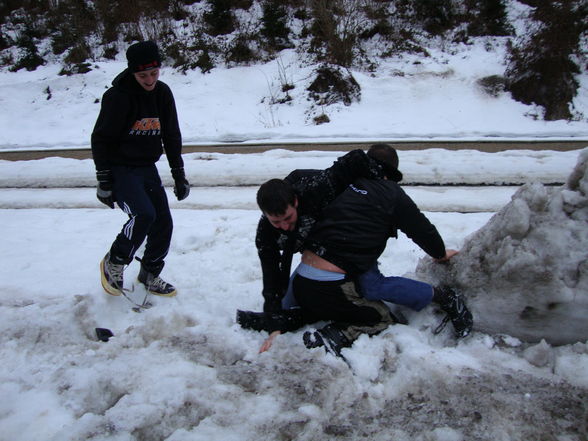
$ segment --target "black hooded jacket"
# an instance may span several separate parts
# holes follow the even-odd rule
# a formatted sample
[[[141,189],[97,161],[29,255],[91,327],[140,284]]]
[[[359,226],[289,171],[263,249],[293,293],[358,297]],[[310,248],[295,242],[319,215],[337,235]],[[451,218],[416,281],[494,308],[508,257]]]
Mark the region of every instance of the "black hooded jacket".
[[[395,181],[360,179],[352,184],[323,211],[323,220],[317,223],[305,242],[304,247],[343,269],[352,277],[365,272],[374,264],[385,249],[388,238],[397,236],[397,230],[402,231],[429,255],[435,258],[443,258],[446,252],[444,243],[436,228],[420,211],[412,200]]]
[[[171,168],[183,167],[183,161],[181,155],[182,141],[173,94],[165,83],[158,81],[153,91],[145,91],[127,68],[113,80],[112,85],[103,95],[101,107],[91,138],[92,153],[97,171],[106,170],[113,165],[132,165],[136,166],[151,165],[158,161],[164,150]]]
[[[263,279],[263,294],[266,301],[264,309],[268,308],[270,302],[276,302],[285,294],[290,276],[293,255],[301,250],[302,245],[317,220],[321,218],[322,210],[359,177],[376,178],[382,178],[384,173],[381,167],[362,150],[358,149],[352,151],[337,159],[331,167],[324,170],[295,170],[285,178],[293,187],[298,199],[298,221],[294,231],[288,232],[274,228],[266,217],[262,215],[257,227],[256,240],[256,245],[261,264]]]

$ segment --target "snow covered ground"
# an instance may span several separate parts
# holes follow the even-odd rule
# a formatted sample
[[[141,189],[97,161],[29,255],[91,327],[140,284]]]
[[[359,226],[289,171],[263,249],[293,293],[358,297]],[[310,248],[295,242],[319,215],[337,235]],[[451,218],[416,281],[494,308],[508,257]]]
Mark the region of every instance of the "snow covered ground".
[[[505,335],[489,335],[477,332],[463,342],[455,342],[448,329],[438,337],[431,333],[441,318],[431,309],[410,316],[409,326],[394,326],[375,338],[361,337],[346,354],[351,367],[320,350],[305,350],[299,332],[281,336],[269,353],[257,354],[265,334],[240,329],[234,322],[236,308],[259,310],[262,304],[260,271],[253,240],[259,213],[254,201],[256,187],[195,187],[187,201],[172,203],[175,228],[171,251],[163,275],[177,286],[180,294],[174,299],[154,299],[155,307],[138,315],[124,299],[107,296],[100,287],[98,264],[125,219],[124,213],[98,206],[92,188],[54,188],[68,181],[83,186],[79,173],[91,182],[91,161],[52,159],[16,163],[0,162],[3,178],[32,183],[34,177],[50,188],[0,189],[0,212],[2,260],[0,267],[0,361],[0,440],[283,440],[361,439],[380,440],[525,440],[548,436],[560,440],[585,440],[588,384],[588,345],[581,343],[558,347],[530,345]],[[439,229],[449,247],[460,249],[466,238],[487,223],[495,211],[508,201],[515,188],[406,187]],[[198,161],[198,154],[186,155],[190,174],[230,170],[234,161],[248,174],[249,183],[265,180],[268,159],[280,165],[276,175],[298,167],[329,166],[339,153],[272,151],[253,155],[214,155],[214,161]],[[578,152],[542,152],[548,165],[538,163],[536,152],[508,152],[514,156],[507,180],[526,169],[537,181],[564,182],[577,159]],[[381,260],[384,274],[412,273],[423,253],[405,237],[391,243]],[[467,162],[480,153],[423,151],[422,158],[430,157],[430,180],[434,180],[438,170],[451,170],[456,159]],[[419,168],[419,152],[401,152],[400,159],[408,181]],[[106,343],[96,339],[95,328],[109,328],[115,335]],[[129,287],[138,271],[137,262],[126,270]],[[133,297],[140,301],[145,292],[137,286]],[[482,181],[495,180],[489,172]],[[216,164],[209,172],[203,164]],[[165,176],[165,162],[159,166]]]
[[[394,326],[374,338],[361,337],[345,354],[351,366],[319,350],[305,350],[299,332],[279,336],[270,352],[257,354],[265,334],[239,329],[234,320],[236,309],[261,309],[261,275],[253,239],[259,214],[254,202],[257,184],[297,168],[324,168],[341,153],[272,151],[248,155],[190,154],[185,157],[188,177],[194,187],[188,200],[177,203],[170,190],[175,227],[171,250],[163,276],[179,288],[176,299],[154,299],[155,307],[138,315],[124,299],[107,296],[100,287],[98,264],[125,220],[124,213],[103,207],[95,200],[93,162],[55,158],[20,162],[0,161],[0,317],[0,441],[57,441],[340,440],[403,441],[535,440],[582,441],[588,436],[588,346],[585,341],[559,347],[525,343],[508,335],[477,333],[457,343],[448,329],[438,336],[431,332],[442,318],[431,308],[409,316],[409,326]],[[186,75],[163,71],[176,96],[185,143],[240,141],[415,139],[550,138],[588,139],[587,120],[543,122],[532,117],[538,109],[511,101],[505,93],[493,99],[479,91],[474,79],[503,71],[496,54],[475,45],[454,56],[439,53],[417,65],[406,59],[382,66],[376,76],[356,73],[363,90],[362,103],[326,109],[333,123],[317,126],[309,124],[304,90],[310,71],[297,67],[288,52],[282,60],[297,87],[292,105],[279,107],[266,100],[279,88],[277,63]],[[102,64],[87,76],[57,77],[58,68],[49,66],[33,72],[0,73],[0,144],[6,149],[86,147],[100,105],[95,103],[123,63]],[[580,152],[514,151],[493,154],[434,149],[399,152],[406,183],[435,184],[521,184],[527,182],[564,183],[576,163]],[[515,187],[410,187],[406,188],[435,224],[449,247],[458,249],[504,205],[515,191]],[[384,274],[412,274],[424,253],[404,237],[392,242],[380,260]],[[583,76],[575,109],[588,114],[587,80]],[[115,335],[107,342],[97,341],[95,329],[108,327]],[[130,287],[139,269],[136,262],[125,273]],[[169,184],[167,163],[158,166]],[[145,293],[137,286],[133,296],[140,301]]]

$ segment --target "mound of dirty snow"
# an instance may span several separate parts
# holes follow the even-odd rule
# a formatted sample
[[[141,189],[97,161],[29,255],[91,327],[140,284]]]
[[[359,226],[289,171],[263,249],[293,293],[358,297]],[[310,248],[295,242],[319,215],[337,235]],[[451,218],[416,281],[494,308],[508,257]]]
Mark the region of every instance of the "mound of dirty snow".
[[[529,183],[520,188],[513,196],[511,201],[491,218],[487,224],[468,238],[459,254],[447,265],[433,264],[430,259],[421,259],[416,270],[417,278],[436,284],[446,284],[454,287],[465,296],[475,318],[475,329],[491,334],[507,334],[529,342],[544,340],[556,345],[588,341],[588,227],[588,148],[580,152],[578,163],[564,186],[557,188],[546,187],[537,183]]]

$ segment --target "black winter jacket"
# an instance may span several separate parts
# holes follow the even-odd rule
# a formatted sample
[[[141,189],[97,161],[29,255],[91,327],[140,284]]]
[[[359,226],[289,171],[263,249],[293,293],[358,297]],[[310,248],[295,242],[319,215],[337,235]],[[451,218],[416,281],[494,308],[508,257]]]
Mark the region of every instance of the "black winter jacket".
[[[363,150],[358,149],[352,151],[337,159],[331,167],[324,170],[296,170],[289,174],[285,179],[291,183],[298,198],[298,220],[295,230],[290,233],[273,227],[263,214],[257,226],[256,245],[261,264],[263,279],[263,295],[266,302],[263,310],[271,310],[270,302],[276,303],[282,298],[286,291],[290,277],[292,258],[295,253],[300,251],[303,243],[325,207],[337,197],[351,183],[360,177],[377,178],[382,178],[384,174],[380,166],[368,156]]]
[[[365,272],[375,263],[384,250],[389,237],[396,237],[398,229],[404,233],[429,255],[435,258],[443,258],[446,252],[444,243],[436,228],[420,211],[412,200],[395,181],[360,179],[351,185],[332,203],[323,212],[323,220],[317,223],[305,242],[304,247],[343,269],[352,276]]]
[[[113,165],[151,165],[158,161],[164,150],[171,168],[183,167],[183,161],[181,155],[182,141],[173,94],[165,83],[158,81],[153,91],[145,91],[131,73],[127,68],[112,81],[113,86],[104,93],[100,111],[91,138],[91,144],[94,162],[97,170],[107,170]]]

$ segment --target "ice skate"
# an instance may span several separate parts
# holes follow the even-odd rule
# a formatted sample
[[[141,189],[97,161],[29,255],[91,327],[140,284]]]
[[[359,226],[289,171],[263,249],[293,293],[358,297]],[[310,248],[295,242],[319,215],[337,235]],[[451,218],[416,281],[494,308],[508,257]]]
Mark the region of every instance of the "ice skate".
[[[144,285],[148,292],[154,295],[165,297],[174,297],[177,293],[176,288],[172,285],[159,277],[149,272],[142,266],[141,267],[138,277],[138,281]]]
[[[107,253],[100,263],[101,283],[105,291],[109,294],[115,296],[120,296],[122,293],[124,283],[123,274],[125,265],[121,264],[116,264],[111,262],[110,257],[110,253]]]

